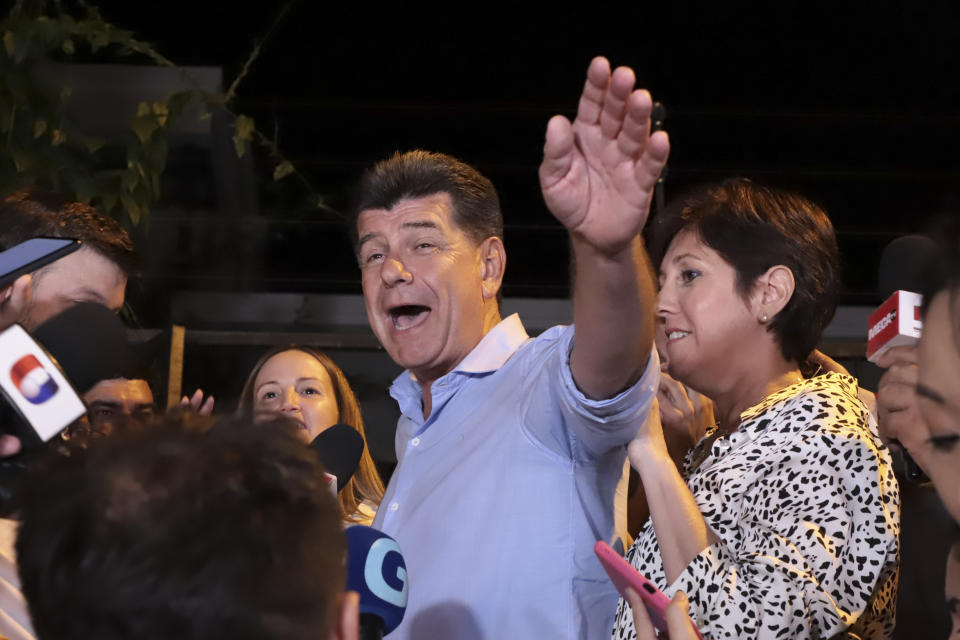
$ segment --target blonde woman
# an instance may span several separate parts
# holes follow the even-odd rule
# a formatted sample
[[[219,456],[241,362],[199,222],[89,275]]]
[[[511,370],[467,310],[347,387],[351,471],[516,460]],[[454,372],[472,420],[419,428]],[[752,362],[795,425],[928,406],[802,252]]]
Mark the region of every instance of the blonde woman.
[[[286,345],[271,349],[261,357],[249,374],[240,397],[239,413],[252,416],[282,415],[296,422],[300,427],[303,440],[307,444],[320,433],[337,423],[347,424],[355,429],[366,439],[360,408],[355,396],[341,369],[326,354],[309,346],[297,345]],[[367,448],[365,446],[357,471],[337,496],[344,521],[349,524],[370,524],[383,497],[384,487]]]

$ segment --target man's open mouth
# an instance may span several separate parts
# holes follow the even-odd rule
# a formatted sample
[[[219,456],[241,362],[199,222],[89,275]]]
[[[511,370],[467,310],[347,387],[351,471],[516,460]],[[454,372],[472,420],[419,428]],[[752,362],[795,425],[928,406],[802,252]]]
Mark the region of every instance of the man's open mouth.
[[[424,321],[430,312],[430,308],[422,305],[402,305],[390,309],[388,313],[396,330],[406,330],[415,327]]]

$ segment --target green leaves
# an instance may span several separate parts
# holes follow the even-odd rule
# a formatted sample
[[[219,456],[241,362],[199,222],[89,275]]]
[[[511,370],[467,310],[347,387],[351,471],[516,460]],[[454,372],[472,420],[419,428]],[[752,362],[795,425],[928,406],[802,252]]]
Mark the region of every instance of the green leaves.
[[[238,115],[235,120],[234,125],[234,132],[233,140],[237,156],[242,158],[246,150],[246,146],[247,142],[251,141],[254,129],[254,122],[252,118],[242,115]]]
[[[167,124],[169,113],[169,108],[165,102],[155,101],[151,103],[141,101],[138,105],[137,115],[130,119],[130,124],[131,128],[140,140],[141,144],[147,142],[156,130],[163,127]]]
[[[141,143],[146,142],[157,129],[159,126],[155,118],[151,116],[142,116],[138,115],[131,118],[129,122],[131,128],[139,139]]]
[[[291,174],[294,173],[295,169],[293,165],[288,161],[283,161],[275,167],[273,174],[273,180],[278,181]]]
[[[71,85],[43,89],[36,72],[47,62],[64,60],[80,52],[108,50],[113,55],[136,54],[164,67],[177,66],[146,43],[135,39],[134,33],[105,22],[96,7],[80,2],[84,15],[71,15],[67,6],[74,3],[42,2],[34,3],[17,2],[0,21],[0,152],[0,193],[27,185],[64,192],[134,226],[141,224],[160,195],[169,152],[169,132],[180,117],[209,119],[213,111],[233,118],[232,139],[237,157],[242,158],[254,142],[268,153],[274,183],[294,175],[312,192],[305,178],[279,150],[275,132],[272,140],[256,129],[252,116],[230,113],[231,99],[260,51],[261,41],[253,51],[227,93],[188,89],[175,92],[160,100],[142,100],[128,117],[128,127],[122,135],[106,138],[70,118]]]
[[[16,35],[11,31],[4,31],[3,40],[6,53],[9,58],[14,59],[16,58]]]

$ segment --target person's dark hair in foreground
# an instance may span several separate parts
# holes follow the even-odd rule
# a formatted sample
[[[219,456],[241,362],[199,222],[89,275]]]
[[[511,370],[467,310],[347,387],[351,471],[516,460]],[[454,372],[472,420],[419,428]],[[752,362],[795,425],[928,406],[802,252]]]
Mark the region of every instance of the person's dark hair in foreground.
[[[345,582],[345,543],[339,512],[316,455],[299,440],[293,424],[257,425],[235,418],[210,425],[210,419],[184,414],[168,417],[142,431],[120,433],[81,449],[49,457],[34,469],[24,497],[17,549],[20,578],[39,640],[201,639],[325,639],[331,636]]]

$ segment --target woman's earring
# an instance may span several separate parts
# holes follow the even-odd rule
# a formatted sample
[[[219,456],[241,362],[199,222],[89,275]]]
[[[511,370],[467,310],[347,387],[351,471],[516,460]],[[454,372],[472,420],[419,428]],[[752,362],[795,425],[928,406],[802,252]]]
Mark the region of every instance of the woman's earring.
[[[768,318],[767,314],[764,313],[760,318],[760,322],[761,324],[765,324],[768,320]]]

